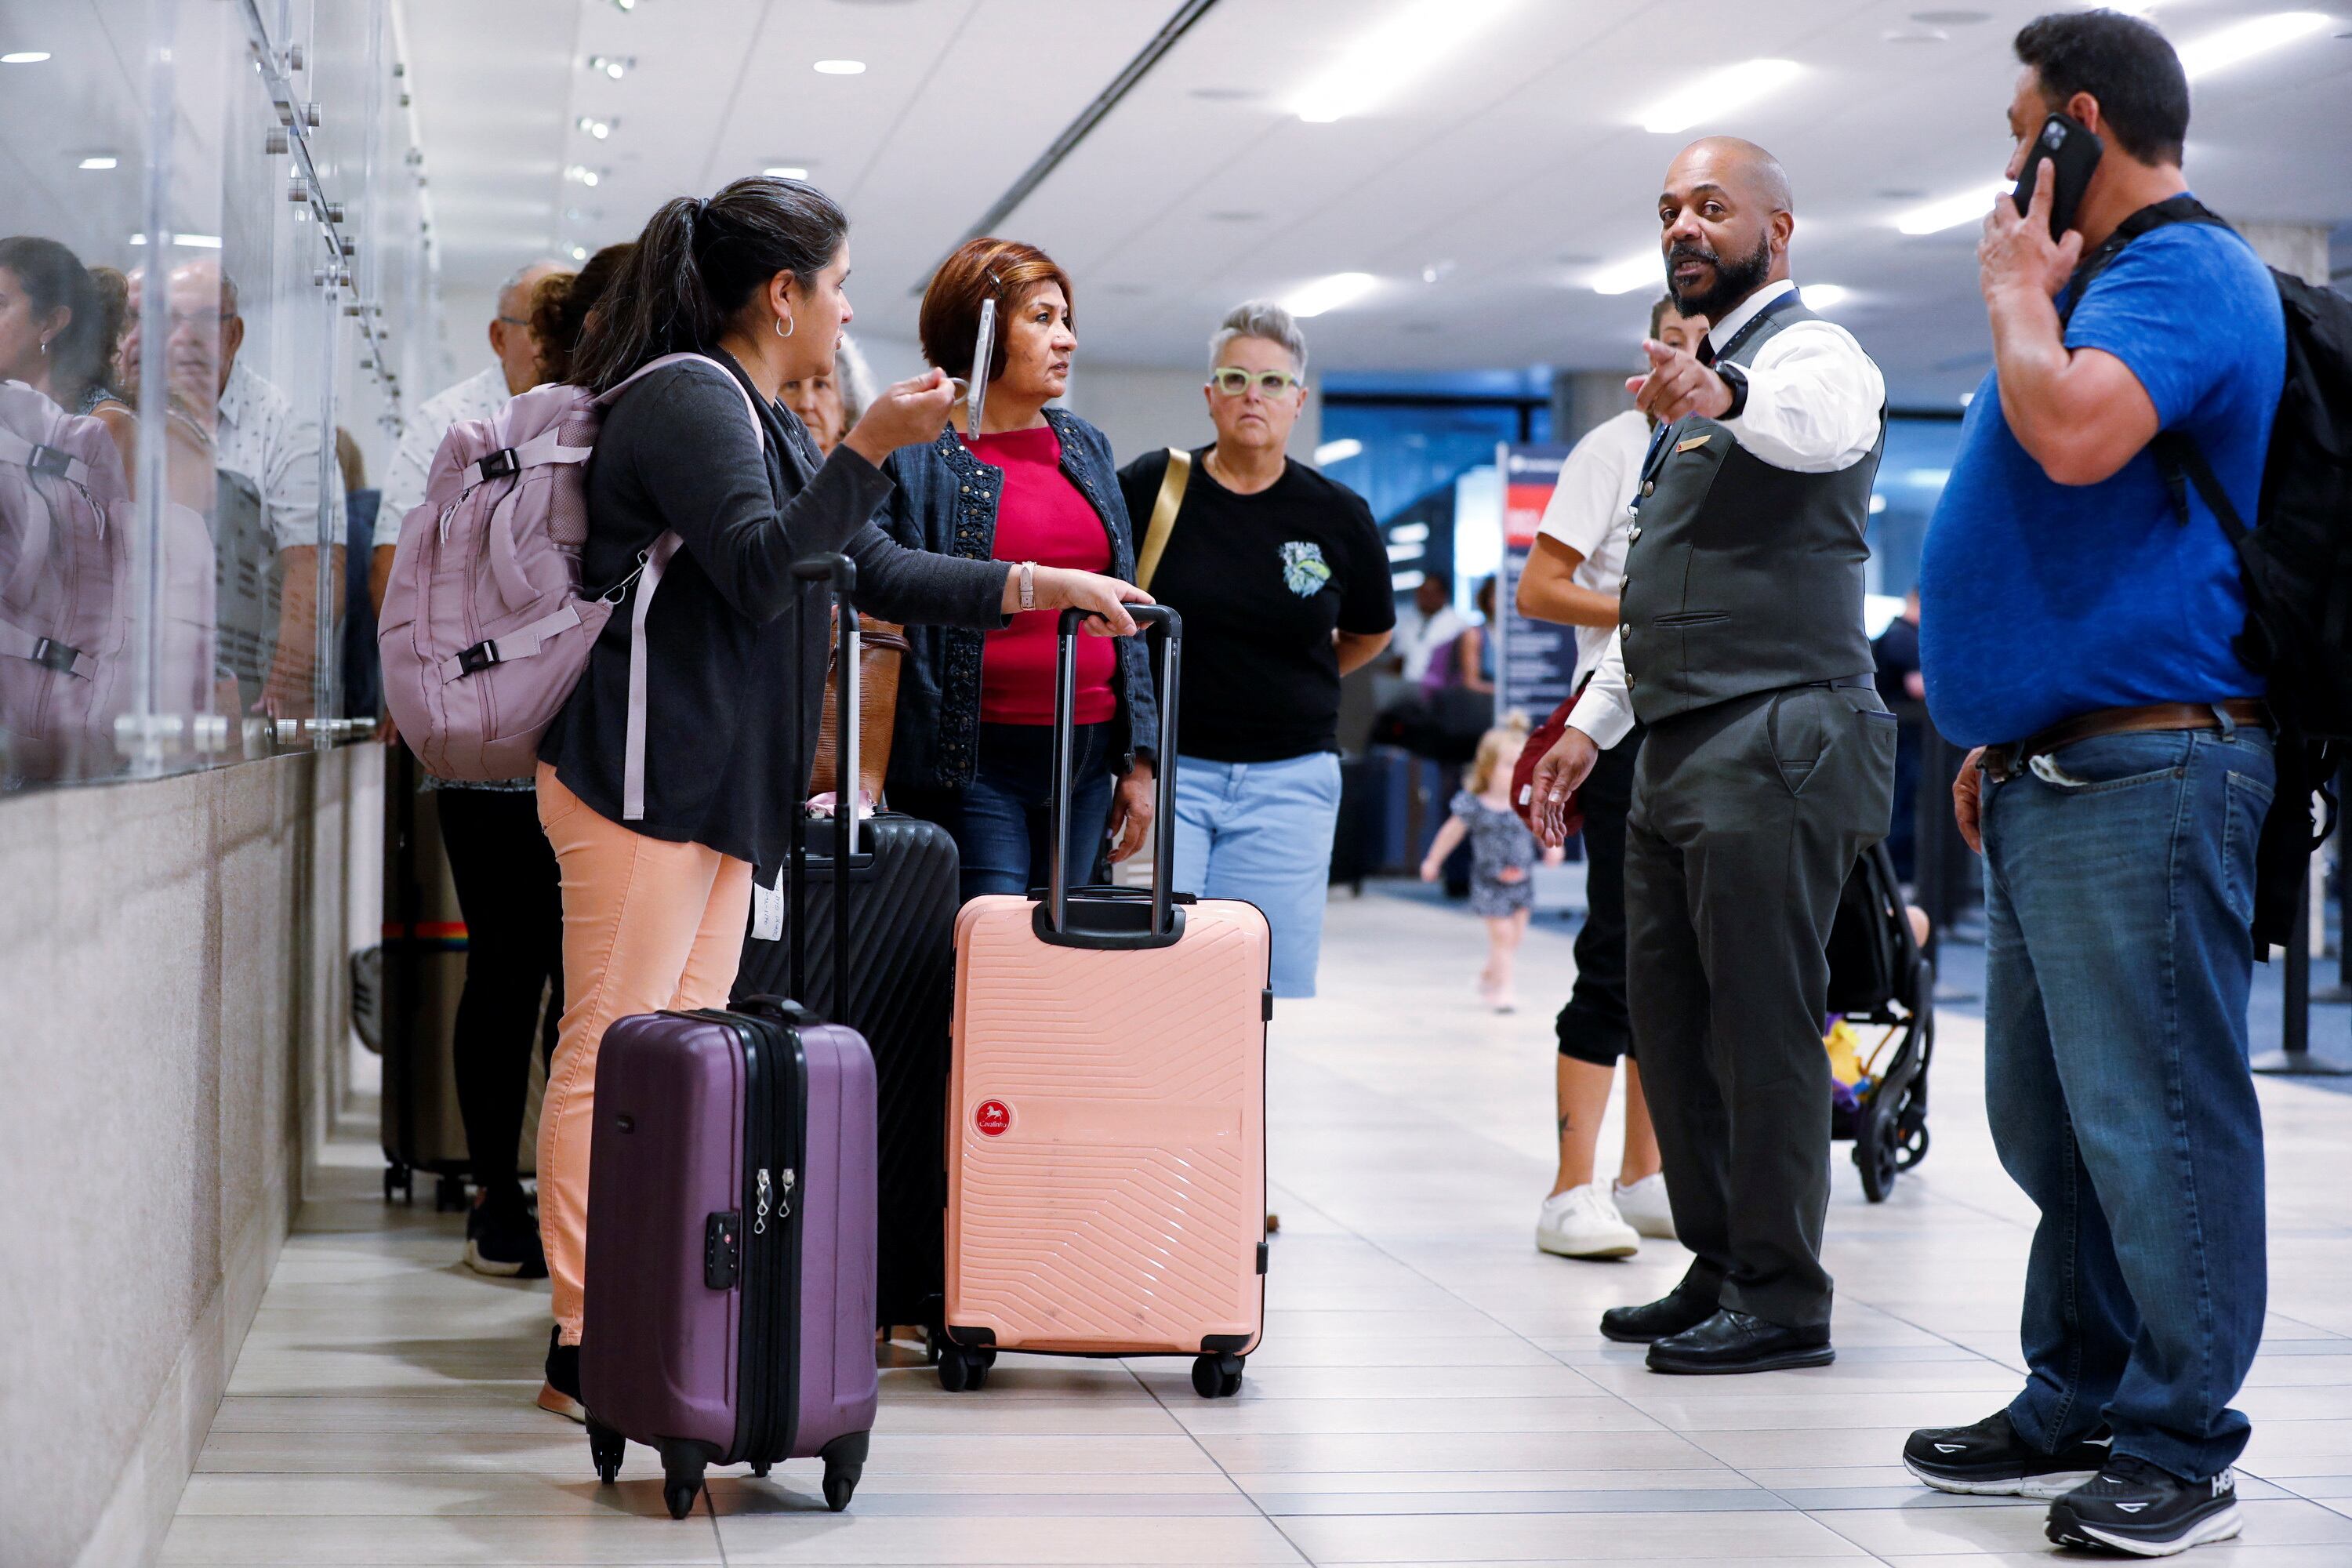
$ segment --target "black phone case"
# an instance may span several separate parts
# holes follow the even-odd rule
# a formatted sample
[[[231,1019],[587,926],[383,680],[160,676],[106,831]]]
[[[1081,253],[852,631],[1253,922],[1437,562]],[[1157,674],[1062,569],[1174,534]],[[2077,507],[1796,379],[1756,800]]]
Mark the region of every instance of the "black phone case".
[[[2090,180],[2105,151],[2100,137],[2069,115],[2053,113],[2045,120],[2023,166],[2012,199],[2021,216],[2028,213],[2042,163],[2053,163],[2056,169],[2051,211],[2052,237],[2058,240],[2072,226]]]

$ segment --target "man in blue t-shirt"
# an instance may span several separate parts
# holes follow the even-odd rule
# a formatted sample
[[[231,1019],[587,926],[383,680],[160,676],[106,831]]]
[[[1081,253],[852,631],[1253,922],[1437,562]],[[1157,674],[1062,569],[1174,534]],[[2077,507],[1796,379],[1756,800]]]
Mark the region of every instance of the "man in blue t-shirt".
[[[2273,281],[2243,240],[2217,226],[2179,223],[2102,249],[2127,217],[2187,192],[2180,163],[2190,101],[2180,63],[2159,32],[2134,17],[2104,11],[2044,16],[2018,35],[2011,178],[2057,112],[2096,132],[2105,148],[2063,241],[2052,238],[2053,168],[2044,163],[2027,215],[1998,197],[1979,251],[1996,366],[1969,406],[1958,457],[1925,542],[1921,653],[1929,710],[1941,731],[1973,749],[1954,792],[1963,835],[1986,856],[1988,1112],[2003,1165],[2042,1212],[2030,1256],[2021,1328],[2028,1383],[2007,1409],[1972,1426],[1915,1433],[1905,1454],[1913,1474],[1946,1490],[2052,1497],[2051,1539],[2158,1555],[2237,1534],[2231,1466],[2248,1440],[2248,1419],[2229,1406],[2256,1351],[2266,1306],[2263,1142],[2246,1038],[2255,843],[2275,782],[2258,679],[2232,651],[2247,614],[2231,546],[2201,499],[2168,479],[2149,445],[2161,431],[2192,439],[2246,516],[2253,516],[2284,366],[2284,324]]]

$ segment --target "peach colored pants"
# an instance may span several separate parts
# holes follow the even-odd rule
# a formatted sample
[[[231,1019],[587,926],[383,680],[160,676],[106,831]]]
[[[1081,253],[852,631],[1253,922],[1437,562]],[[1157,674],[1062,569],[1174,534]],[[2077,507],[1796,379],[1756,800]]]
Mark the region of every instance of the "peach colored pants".
[[[725,1006],[736,974],[750,906],[752,875],[751,864],[697,844],[659,840],[624,827],[584,804],[542,762],[536,772],[539,816],[560,866],[567,998],[541,1116],[537,1164],[541,1225],[562,1343],[581,1340],[590,1159],[597,1053],[606,1027],[618,1017],[654,1011]]]

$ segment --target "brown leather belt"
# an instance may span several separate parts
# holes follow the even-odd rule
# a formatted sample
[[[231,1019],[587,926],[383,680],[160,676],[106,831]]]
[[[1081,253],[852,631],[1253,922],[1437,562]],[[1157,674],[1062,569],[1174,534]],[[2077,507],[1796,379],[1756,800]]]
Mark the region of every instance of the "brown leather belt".
[[[2237,724],[2268,729],[2269,720],[2263,701],[2252,699],[2232,699],[2208,704],[2174,702],[2095,710],[2061,721],[2019,742],[1986,747],[1979,764],[1987,777],[1996,783],[2006,782],[2025,771],[2032,759],[2091,738],[2131,732],[2220,729]]]

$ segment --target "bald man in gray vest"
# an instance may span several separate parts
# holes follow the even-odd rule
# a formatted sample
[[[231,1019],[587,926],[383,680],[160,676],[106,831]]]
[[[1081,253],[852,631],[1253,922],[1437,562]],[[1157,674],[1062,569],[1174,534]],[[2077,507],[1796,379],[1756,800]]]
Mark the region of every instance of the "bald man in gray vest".
[[[1781,166],[1752,142],[1710,137],[1689,146],[1672,164],[1658,205],[1669,284],[1678,311],[1714,322],[1697,353],[1646,343],[1650,372],[1628,384],[1660,425],[1643,468],[1615,640],[1533,784],[1541,836],[1559,843],[1567,795],[1638,719],[1647,729],[1628,826],[1629,1012],[1679,1237],[1697,1257],[1674,1294],[1603,1314],[1605,1336],[1650,1345],[1648,1366],[1665,1373],[1741,1373],[1829,1363],[1832,1283],[1818,1257],[1829,1191],[1829,1068],[1821,1033],[1829,976],[1824,949],[1841,889],[1858,856],[1889,828],[1896,724],[1876,695],[1863,618],[1866,514],[1885,432],[1884,379],[1849,333],[1807,311],[1789,273],[1793,205]]]

